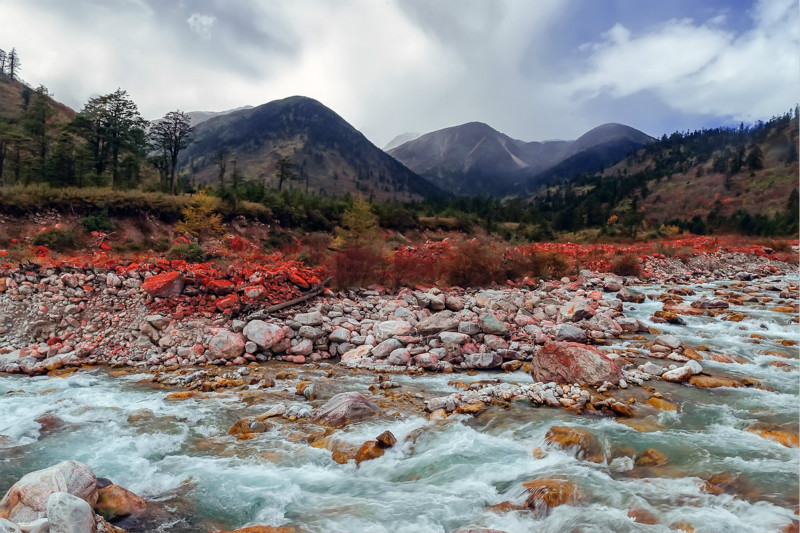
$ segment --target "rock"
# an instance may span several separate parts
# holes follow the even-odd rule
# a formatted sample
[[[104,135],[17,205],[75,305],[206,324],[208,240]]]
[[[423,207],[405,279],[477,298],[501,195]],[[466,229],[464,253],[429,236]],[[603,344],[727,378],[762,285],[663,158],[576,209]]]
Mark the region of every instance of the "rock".
[[[578,298],[560,307],[558,311],[559,316],[563,322],[578,322],[578,321],[591,318],[596,312],[589,302],[583,299]]]
[[[94,514],[91,507],[85,500],[67,492],[53,492],[49,497],[46,506],[46,514],[49,521],[49,533],[93,533],[95,526]]]
[[[376,337],[376,341],[380,343],[393,337],[406,335],[413,332],[414,327],[408,322],[401,320],[391,320],[393,321],[378,322],[373,328],[373,333]]]
[[[737,387],[744,386],[741,382],[732,378],[722,377],[717,377],[705,375],[693,375],[688,379],[688,383],[693,386],[701,388]]]
[[[433,335],[448,330],[455,330],[458,326],[460,321],[459,314],[446,310],[434,314],[420,321],[416,327],[417,332],[422,335]]]
[[[182,293],[185,284],[185,280],[179,272],[168,272],[161,274],[152,276],[146,279],[142,284],[142,289],[153,296],[163,298],[172,298],[178,296]]]
[[[145,316],[145,319],[148,324],[157,330],[162,330],[168,326],[171,320],[169,317],[164,316],[160,314],[153,314]]]
[[[362,360],[368,357],[372,349],[372,346],[365,344],[349,350],[342,355],[340,362],[345,365],[357,363]]]
[[[678,411],[678,406],[673,403],[663,399],[654,397],[651,397],[647,402],[647,404],[659,410]]]
[[[284,339],[285,333],[283,327],[275,324],[270,324],[260,320],[252,320],[244,327],[242,333],[247,340],[252,341],[262,349],[269,349]]]
[[[222,296],[230,294],[235,291],[235,285],[231,281],[227,280],[214,280],[209,282],[206,286],[210,292],[218,296]]]
[[[476,353],[466,354],[464,357],[464,361],[463,365],[465,368],[476,369],[486,369],[495,368],[501,365],[503,361],[502,357],[498,354],[493,352],[487,353]]]
[[[387,430],[380,434],[376,439],[378,445],[384,448],[391,448],[396,444],[397,440],[395,436],[391,432]]]
[[[797,433],[778,430],[777,429],[755,428],[748,428],[748,431],[756,434],[762,438],[772,440],[790,448],[800,446],[800,438]]]
[[[324,321],[323,315],[318,311],[314,311],[306,313],[299,313],[295,315],[294,320],[302,326],[315,326],[322,325]]]
[[[635,411],[631,405],[622,402],[616,401],[618,402],[612,402],[609,406],[612,412],[618,416],[623,417],[632,417],[635,415]]]
[[[474,335],[481,333],[481,327],[477,323],[469,321],[460,321],[457,328],[458,333],[461,333],[469,336]]]
[[[684,366],[690,369],[693,376],[701,373],[703,370],[702,366],[695,360],[691,360],[687,362],[686,362]]]
[[[0,518],[0,533],[22,533],[22,531],[17,524],[3,518]]]
[[[489,334],[484,335],[484,344],[488,350],[493,351],[508,350],[509,344],[503,339],[495,335]]]
[[[661,376],[664,372],[666,369],[656,364],[651,362],[647,362],[642,366],[642,370],[648,374],[655,376]]]
[[[532,511],[537,518],[541,518],[547,516],[554,507],[574,502],[578,499],[578,492],[576,487],[572,481],[556,479],[542,479],[540,480],[530,481],[523,483],[529,495],[525,503],[525,507]]]
[[[692,375],[692,370],[688,367],[684,366],[671,370],[665,371],[661,376],[662,380],[673,382],[684,382],[688,380]]]
[[[478,319],[478,324],[483,332],[495,335],[503,336],[508,335],[509,332],[506,326],[491,313],[482,313]]]
[[[553,426],[548,431],[545,436],[546,441],[557,446],[566,451],[572,451],[578,459],[584,459],[592,462],[599,463],[603,461],[603,451],[596,437],[586,429],[566,426]]]
[[[633,519],[634,522],[639,523],[650,525],[655,525],[659,523],[657,517],[648,511],[640,508],[633,508],[628,510],[627,516]]]
[[[709,300],[704,297],[695,301],[690,304],[691,307],[697,309],[725,309],[729,307],[729,305],[726,301],[717,299]]]
[[[443,344],[456,344],[460,345],[470,341],[471,339],[470,335],[463,333],[443,331],[444,332],[439,333],[439,338]]]
[[[410,351],[406,348],[397,348],[390,353],[386,360],[388,364],[396,366],[405,366],[409,364],[411,358]]]
[[[365,461],[381,457],[385,454],[385,448],[380,445],[377,441],[367,441],[357,451],[355,459],[357,465],[359,465]]]
[[[585,342],[587,339],[586,333],[580,328],[571,324],[560,324],[556,332],[556,341],[563,341],[581,343]]]
[[[388,357],[389,354],[396,349],[400,348],[402,344],[399,340],[395,339],[389,339],[382,342],[374,347],[371,352],[371,356],[376,359],[382,359]]]
[[[340,327],[335,327],[331,332],[328,337],[329,341],[338,343],[347,342],[349,341],[351,336],[350,331],[344,328]]]
[[[236,333],[226,330],[221,330],[212,337],[209,342],[208,350],[214,358],[233,359],[242,355],[245,351],[245,341],[241,334]]]
[[[297,344],[288,349],[287,352],[288,354],[297,356],[298,355],[306,356],[310,355],[313,350],[313,343],[309,338],[304,338]]]
[[[373,403],[358,392],[346,392],[335,395],[325,404],[312,412],[312,417],[316,422],[333,427],[340,427],[352,422],[360,420],[377,415],[382,414],[382,411]]]
[[[623,302],[634,303],[643,303],[645,300],[645,295],[628,287],[622,287],[617,294],[617,298]]]
[[[39,514],[46,511],[48,499],[54,492],[66,492],[83,499],[92,506],[97,502],[97,479],[91,468],[84,464],[70,459],[45,469],[29,473],[24,476],[11,487],[0,502],[0,518],[5,518],[17,523],[31,522],[39,518]]]
[[[142,514],[145,510],[147,505],[145,500],[137,495],[118,485],[112,484],[98,490],[98,498],[95,508],[96,512],[108,521],[120,517]]]
[[[427,352],[414,356],[414,364],[419,367],[429,370],[437,370],[439,361],[436,355]]]
[[[456,296],[447,296],[445,299],[445,305],[448,310],[456,311],[457,312],[463,310],[464,306],[464,303],[462,299]]]
[[[661,452],[653,448],[649,448],[642,453],[636,460],[634,465],[642,467],[658,466],[666,464],[667,460],[665,455]]]
[[[595,347],[569,342],[548,342],[537,353],[531,361],[531,375],[536,382],[546,382],[554,381],[561,384],[571,384],[578,383],[583,385],[598,386],[604,382],[617,383],[624,377],[620,368],[617,364]]]
[[[669,335],[660,335],[653,340],[653,346],[662,346],[667,348],[671,351],[677,350],[681,348],[682,344],[678,339],[673,336]]]

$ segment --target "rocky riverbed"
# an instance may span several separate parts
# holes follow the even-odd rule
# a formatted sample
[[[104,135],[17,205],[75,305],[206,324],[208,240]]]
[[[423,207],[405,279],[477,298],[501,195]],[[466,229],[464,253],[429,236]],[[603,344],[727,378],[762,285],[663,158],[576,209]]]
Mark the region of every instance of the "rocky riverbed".
[[[379,287],[338,293],[329,291],[298,306],[267,314],[256,305],[235,307],[196,305],[243,294],[259,277],[235,283],[228,279],[198,281],[169,269],[13,268],[2,273],[0,373],[9,421],[0,423],[0,449],[9,454],[0,482],[3,491],[27,471],[71,458],[42,446],[64,441],[64,427],[96,435],[69,400],[76,386],[91,395],[77,402],[98,417],[109,416],[125,439],[139,442],[149,430],[165,436],[166,455],[133,455],[189,484],[154,487],[101,452],[94,462],[123,478],[121,484],[148,498],[151,513],[120,525],[131,531],[210,531],[256,523],[305,531],[330,530],[399,531],[425,529],[444,531],[481,527],[515,531],[529,528],[583,530],[577,514],[561,510],[591,506],[603,526],[632,531],[653,521],[673,529],[714,531],[706,517],[680,521],[672,515],[685,504],[659,504],[634,480],[702,479],[702,505],[720,505],[740,518],[730,505],[770,505],[774,528],[792,527],[797,505],[789,490],[766,494],[759,478],[732,465],[696,466],[672,441],[682,433],[707,439],[727,424],[766,443],[757,445],[745,439],[742,461],[773,461],[773,475],[783,476],[797,461],[796,387],[797,365],[797,266],[761,256],[720,252],[698,255],[687,263],[666,257],[648,257],[648,280],[584,271],[574,278],[477,290],[404,289],[394,292]],[[305,495],[290,496],[282,508],[273,489],[261,488],[283,512],[237,515],[238,504],[226,493],[220,513],[195,509],[196,520],[156,510],[159,501],[205,500],[198,493],[224,460],[235,470],[255,460],[270,476],[277,475],[261,459],[307,476],[306,464],[318,478],[289,484],[285,490],[318,492],[313,483],[326,483],[318,468],[348,468],[345,492],[359,511],[333,513],[329,499],[317,518],[302,519],[291,502],[310,504]],[[492,452],[492,438],[501,440],[515,469],[499,468],[482,495],[444,490],[471,503],[460,511],[466,518],[424,512],[414,518],[414,498],[403,493],[394,502],[373,494],[400,524],[392,528],[374,516],[356,477],[365,469],[378,469],[370,479],[388,490],[398,490],[397,482],[410,483],[424,493],[436,492],[436,469],[462,479]],[[94,387],[142,398],[143,407],[99,405],[90,392]],[[175,454],[210,457],[209,472],[174,470]],[[615,502],[602,495],[592,478],[601,472],[633,499]],[[720,402],[720,390],[735,405],[731,420],[697,412],[691,402],[710,407]],[[408,466],[429,445],[449,466]],[[222,483],[262,484],[235,474],[225,468],[217,472]],[[475,448],[448,449],[447,439],[476,439]],[[779,403],[754,413],[753,397]],[[565,477],[538,470],[556,463],[567,470]],[[35,401],[50,394],[58,397],[52,410]],[[624,521],[602,516],[621,507],[628,513]],[[77,458],[95,467],[91,454],[80,452]],[[627,449],[619,437],[636,433]],[[40,460],[19,461],[38,449]],[[27,413],[22,397],[38,406]],[[241,494],[249,509],[260,504]],[[700,428],[704,416],[714,428]],[[528,449],[526,459],[512,450]]]

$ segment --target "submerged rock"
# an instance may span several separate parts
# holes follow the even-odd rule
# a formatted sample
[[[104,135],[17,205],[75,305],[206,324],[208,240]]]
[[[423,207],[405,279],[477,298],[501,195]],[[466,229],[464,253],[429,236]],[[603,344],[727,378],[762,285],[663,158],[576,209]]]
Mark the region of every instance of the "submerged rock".
[[[98,490],[98,499],[95,508],[96,512],[108,520],[112,520],[118,517],[134,515],[139,515],[145,511],[147,505],[145,500],[137,495],[118,485],[112,484]]]
[[[593,462],[598,463],[602,462],[604,457],[602,449],[599,442],[595,436],[588,430],[581,428],[565,426],[553,426],[548,431],[545,436],[546,441],[559,447],[564,450],[574,452],[578,459],[584,459]]]
[[[578,497],[578,490],[575,484],[568,480],[554,479],[542,479],[523,483],[529,495],[524,505],[538,517],[543,517],[548,515],[552,508],[577,501]]]

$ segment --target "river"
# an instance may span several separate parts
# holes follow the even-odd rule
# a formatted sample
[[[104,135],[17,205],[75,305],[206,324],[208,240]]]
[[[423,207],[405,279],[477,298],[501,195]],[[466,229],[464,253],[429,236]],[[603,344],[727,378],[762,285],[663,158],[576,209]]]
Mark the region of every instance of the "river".
[[[274,399],[248,406],[233,392],[176,402],[164,400],[169,391],[148,384],[149,373],[114,375],[107,369],[80,370],[65,377],[23,377],[0,374],[0,495],[25,473],[71,458],[89,464],[95,472],[154,502],[148,519],[123,525],[132,531],[173,533],[215,531],[255,524],[293,526],[300,532],[448,532],[465,528],[488,528],[509,532],[674,531],[681,523],[699,533],[781,531],[797,517],[799,448],[787,447],[747,429],[768,428],[798,434],[798,345],[800,333],[791,313],[773,311],[778,293],[754,292],[760,301],[731,307],[746,317],[737,322],[707,317],[684,316],[687,325],[650,324],[692,346],[705,345],[710,351],[735,356],[736,362],[700,361],[711,373],[756,378],[763,387],[699,389],[686,385],[659,383],[658,390],[681,408],[677,411],[657,411],[640,404],[636,424],[513,402],[506,408],[494,407],[479,416],[455,415],[444,421],[430,421],[420,412],[403,408],[393,415],[360,423],[336,432],[336,438],[357,445],[389,429],[399,442],[378,460],[340,465],[333,461],[329,451],[308,446],[306,435],[315,430],[310,423],[281,421],[253,440],[238,441],[227,432],[239,417],[261,414],[274,403],[308,405],[302,396],[290,395],[299,379],[323,380],[327,370],[300,366],[296,378],[279,381]],[[579,487],[579,497],[541,517],[524,510],[499,511],[489,507],[502,502],[523,503],[526,495],[522,482],[542,478],[570,479]],[[427,396],[456,392],[451,380],[499,379],[529,384],[531,377],[518,372],[414,376],[394,375],[402,390]],[[600,441],[607,459],[595,464],[546,444],[545,433],[555,424],[588,428]],[[364,393],[375,377],[369,372],[339,372],[330,391],[357,390]],[[666,465],[634,468],[629,456],[651,448],[664,452]],[[625,304],[626,314],[647,322],[662,302],[650,299],[642,304]],[[742,286],[722,282],[690,286],[695,292],[685,303],[718,290],[740,290]],[[610,348],[640,350],[646,338],[620,340]],[[627,515],[632,508],[648,513],[658,524],[637,523]],[[36,419],[45,414],[55,415],[64,425],[45,430]],[[653,285],[638,288],[648,294],[662,294],[668,287]],[[767,280],[780,290],[798,278]],[[706,478],[714,477],[718,490],[707,490]]]

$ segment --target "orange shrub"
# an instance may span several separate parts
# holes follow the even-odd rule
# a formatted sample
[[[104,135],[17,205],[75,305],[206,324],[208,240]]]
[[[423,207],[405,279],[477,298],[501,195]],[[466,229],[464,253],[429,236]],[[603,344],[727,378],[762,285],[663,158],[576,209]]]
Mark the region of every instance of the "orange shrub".
[[[440,266],[441,280],[448,285],[469,286],[478,286],[487,285],[493,282],[505,282],[507,278],[503,262],[503,255],[496,244],[486,239],[473,239],[457,242],[453,245],[451,254],[443,257]]]
[[[611,262],[611,271],[617,275],[628,276],[641,276],[641,265],[635,255],[631,254],[625,254],[617,257]]]

